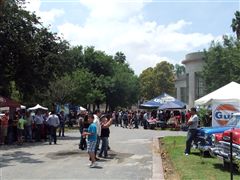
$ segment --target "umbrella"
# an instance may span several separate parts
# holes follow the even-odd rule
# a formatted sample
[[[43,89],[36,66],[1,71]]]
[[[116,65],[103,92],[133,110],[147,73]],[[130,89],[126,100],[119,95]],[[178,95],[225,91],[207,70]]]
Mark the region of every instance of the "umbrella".
[[[38,104],[35,106],[27,109],[30,110],[38,110],[36,109],[48,110],[48,108],[42,106]]]

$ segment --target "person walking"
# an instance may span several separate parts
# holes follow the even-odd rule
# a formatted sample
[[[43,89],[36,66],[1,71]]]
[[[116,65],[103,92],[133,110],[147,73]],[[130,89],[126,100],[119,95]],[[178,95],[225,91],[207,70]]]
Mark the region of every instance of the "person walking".
[[[187,136],[186,143],[185,155],[188,156],[190,153],[191,146],[192,142],[196,136],[197,132],[197,130],[199,119],[197,115],[197,113],[196,108],[191,108],[191,112],[190,110],[191,116],[189,120],[188,119],[187,125],[189,126],[188,128],[188,132]]]
[[[97,166],[95,154],[95,150],[97,142],[97,128],[96,123],[93,123],[94,119],[94,115],[92,114],[88,114],[88,123],[90,124],[88,128],[88,131],[87,132],[83,132],[82,136],[87,136],[87,151],[89,155],[89,159],[91,160],[90,168],[93,168]]]
[[[55,111],[52,111],[52,112],[49,116],[47,120],[47,124],[49,125],[49,145],[53,144],[52,143],[53,140],[55,145],[56,143],[57,145],[57,139],[56,132],[58,125],[59,127],[60,122],[58,117],[55,113]]]

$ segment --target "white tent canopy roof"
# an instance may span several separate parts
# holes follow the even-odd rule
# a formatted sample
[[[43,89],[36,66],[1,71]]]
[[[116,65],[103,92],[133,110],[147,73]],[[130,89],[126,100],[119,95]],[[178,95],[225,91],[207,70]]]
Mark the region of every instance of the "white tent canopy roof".
[[[38,104],[35,106],[27,109],[30,110],[38,110],[36,109],[48,110],[48,108],[42,106]]]
[[[205,105],[209,104],[213,101],[230,101],[228,100],[235,101],[240,101],[240,84],[239,84],[235,82],[232,82],[210,93],[195,101],[195,105]]]
[[[80,111],[85,111],[87,110],[83,107],[81,106],[79,107]]]

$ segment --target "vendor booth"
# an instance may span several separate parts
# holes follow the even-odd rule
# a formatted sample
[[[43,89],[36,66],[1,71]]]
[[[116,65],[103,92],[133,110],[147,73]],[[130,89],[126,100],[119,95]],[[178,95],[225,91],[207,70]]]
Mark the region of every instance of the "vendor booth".
[[[167,94],[168,93],[163,93],[163,94],[148,101],[140,105],[140,108],[153,108],[158,109],[156,108],[163,109],[181,109],[185,108],[186,104]]]
[[[198,106],[211,106],[212,112],[212,126],[222,126],[226,125],[228,121],[232,116],[233,113],[240,112],[240,84],[239,84],[235,82],[232,82],[210,93],[195,101],[195,105]]]
[[[12,100],[12,99],[1,96],[0,97],[0,107],[4,107],[17,108],[21,106],[21,104],[16,101]]]

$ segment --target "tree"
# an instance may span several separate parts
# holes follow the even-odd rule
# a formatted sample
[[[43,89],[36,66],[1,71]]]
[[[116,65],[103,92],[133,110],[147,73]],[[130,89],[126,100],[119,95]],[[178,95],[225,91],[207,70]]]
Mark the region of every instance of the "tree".
[[[165,61],[163,61],[159,63],[153,68],[148,68],[141,73],[139,78],[140,84],[141,97],[144,99],[150,99],[163,93],[168,93],[172,95],[174,95],[174,89],[175,91],[174,84],[174,66],[171,64]]]
[[[167,93],[171,95],[174,95],[175,88],[174,87],[174,66],[166,61],[163,61],[159,63],[154,67],[153,73],[154,75],[154,85],[155,96],[163,93]]]
[[[0,66],[1,70],[0,75],[0,93],[9,97],[11,93],[11,86],[10,82],[14,81],[16,88],[19,92],[22,99],[26,104],[40,102],[46,97],[42,96],[51,81],[56,79],[57,76],[62,74],[63,68],[62,63],[64,63],[64,54],[68,48],[68,43],[60,38],[55,34],[48,31],[48,29],[43,27],[37,16],[21,8],[25,1],[19,1],[19,4],[14,1],[5,1],[4,7],[0,19],[0,52],[1,62]]]
[[[63,104],[68,103],[72,101],[72,94],[73,94],[75,89],[75,85],[74,84],[71,76],[67,75],[64,76],[52,82],[50,82],[49,87],[47,92],[48,94],[48,104],[50,104],[53,102],[60,104]]]
[[[235,18],[232,19],[232,24],[231,25],[233,32],[236,32],[237,39],[240,39],[240,11],[236,11],[235,14]]]
[[[117,107],[126,107],[124,108],[131,106],[132,104],[136,104],[139,97],[139,88],[138,79],[136,75],[134,75],[134,72],[129,68],[127,64],[121,64],[117,63],[114,67],[114,73],[110,82],[110,85],[106,92],[107,92],[106,100],[106,104],[110,106],[110,110],[114,110]]]
[[[124,64],[126,61],[126,57],[123,52],[117,52],[114,57],[114,59],[116,62]]]
[[[175,64],[175,68],[174,66],[176,76],[179,77],[181,75],[185,74],[185,66],[177,64]]]
[[[150,67],[146,69],[140,74],[139,78],[140,88],[140,93],[142,98],[146,100],[147,99],[149,99],[155,96],[154,79],[153,68]]]
[[[228,83],[232,81],[234,81],[240,83],[240,60],[239,62],[240,56],[240,42],[237,40],[231,37],[224,36],[223,39],[223,44],[222,44],[218,42],[212,42],[211,46],[204,52],[205,54],[205,63],[202,74],[205,81],[207,85],[206,88],[207,92],[211,92]]]

